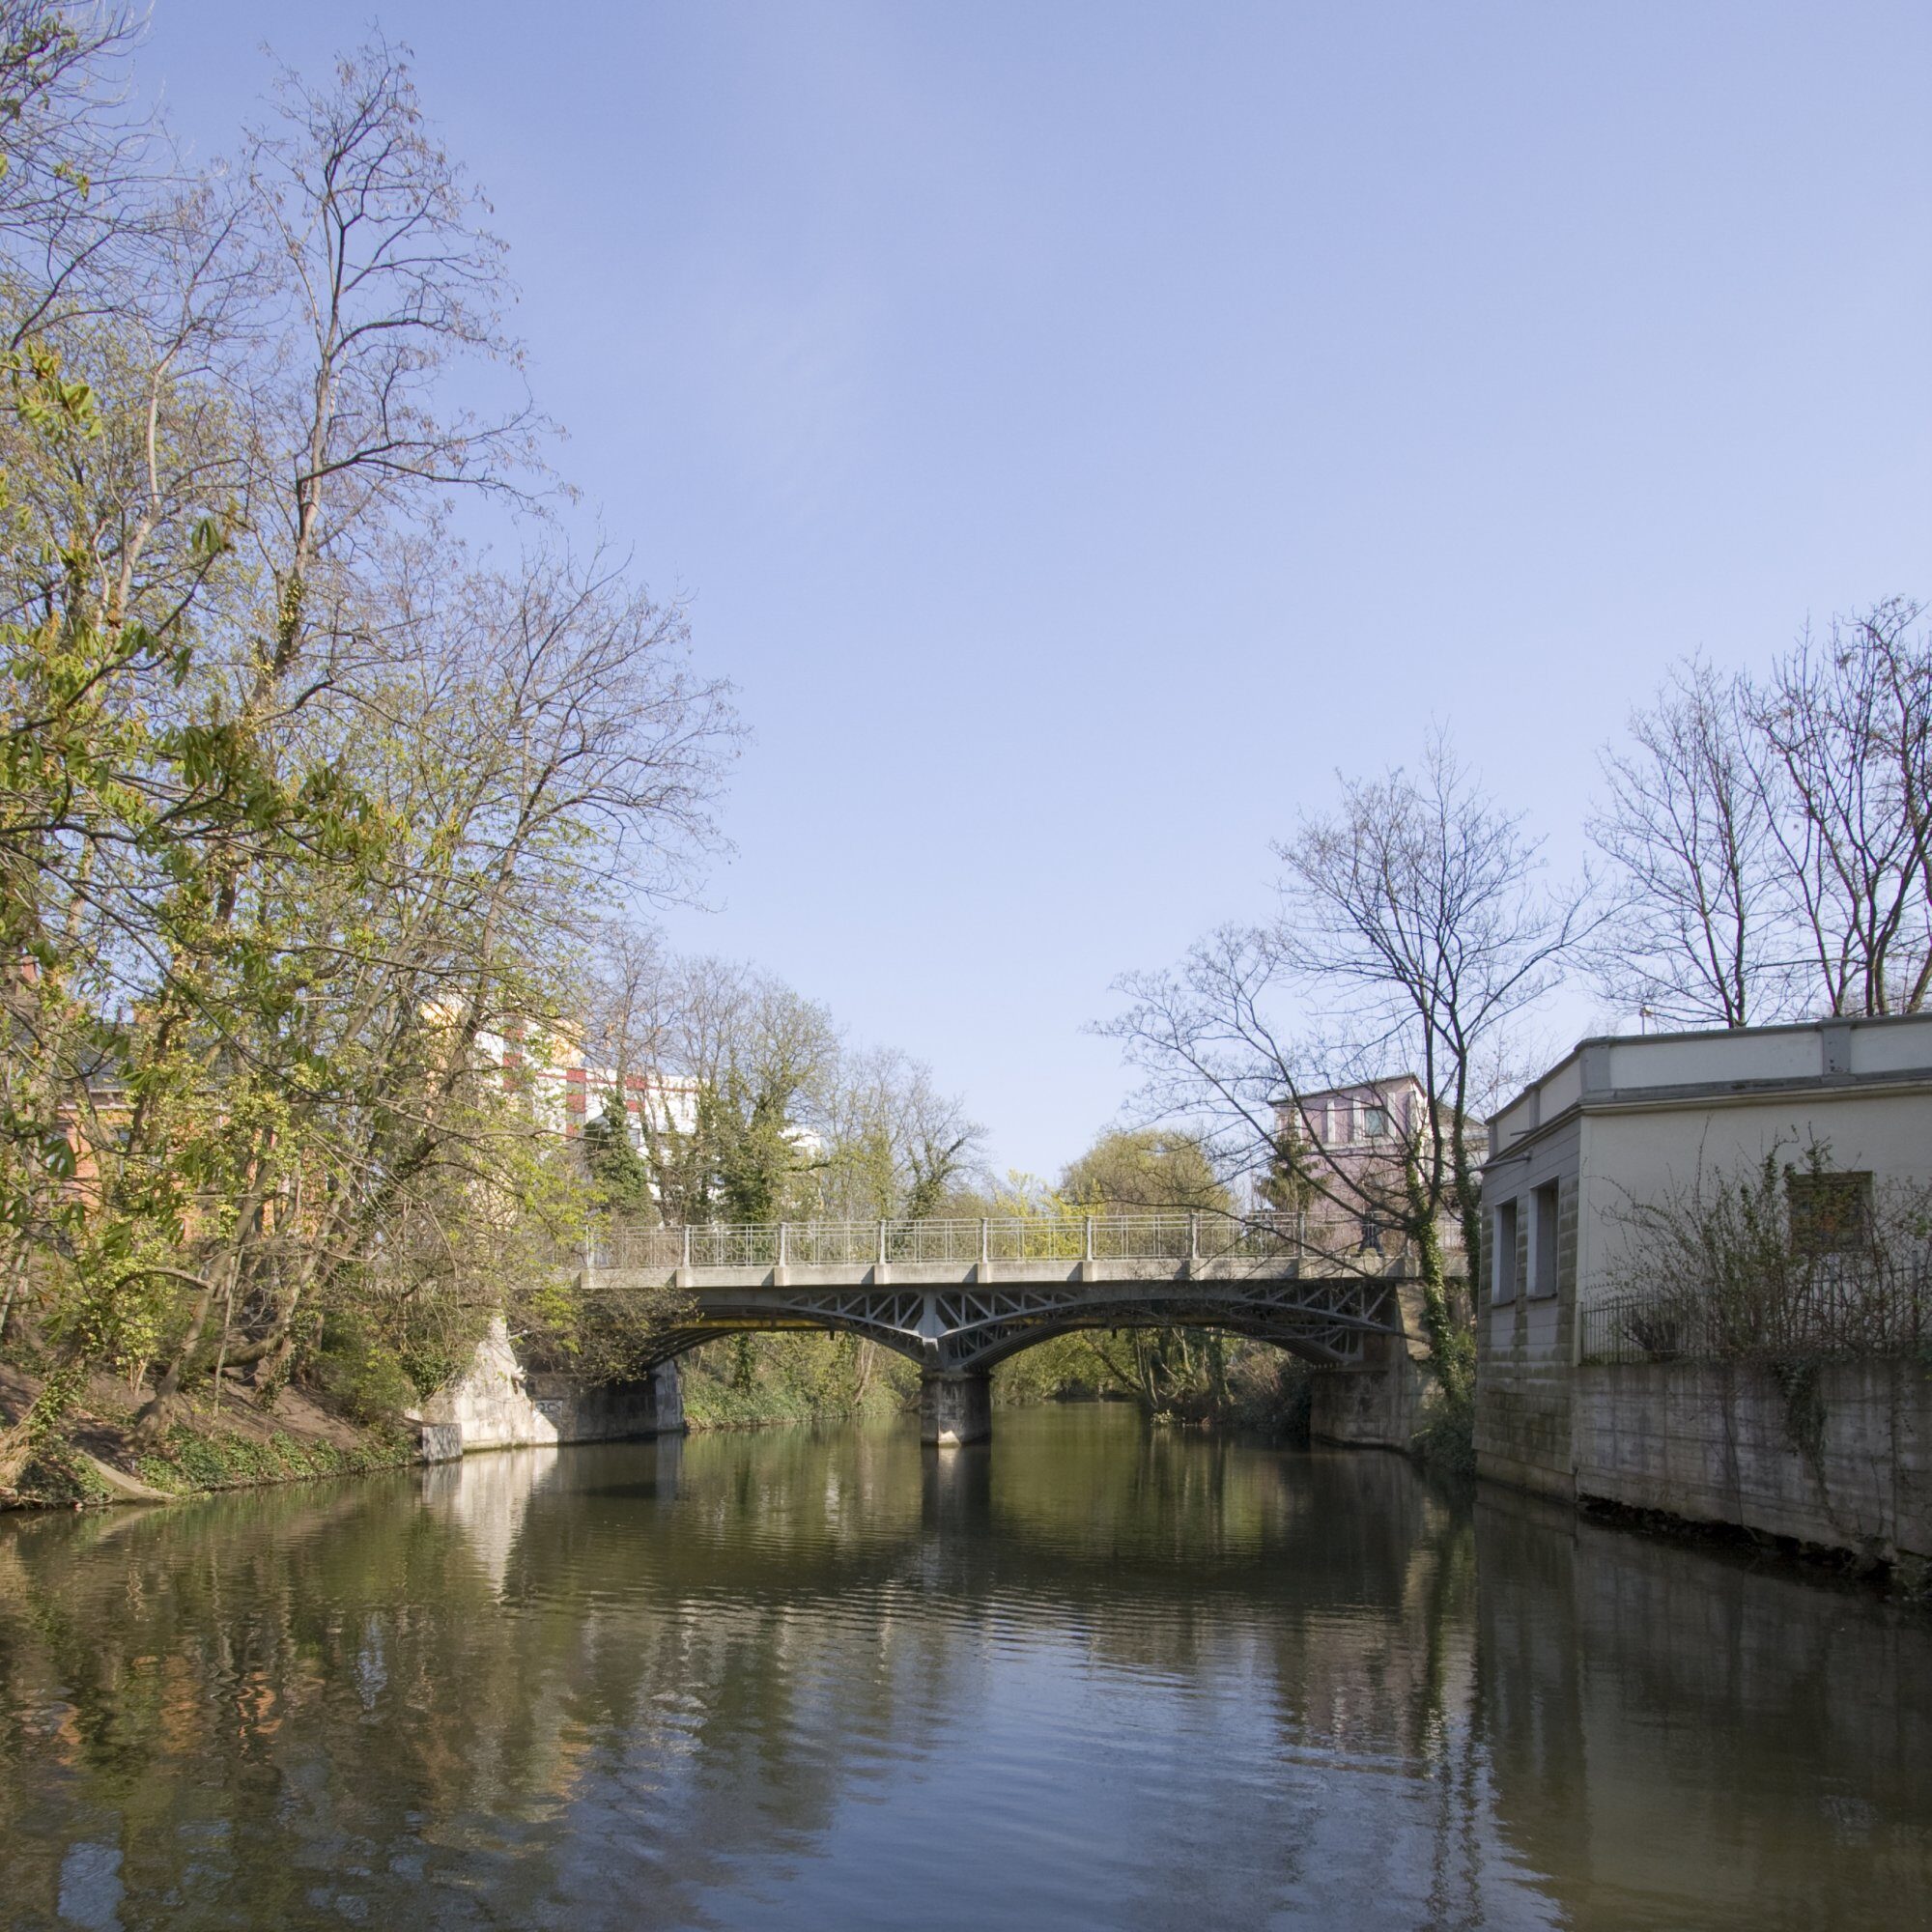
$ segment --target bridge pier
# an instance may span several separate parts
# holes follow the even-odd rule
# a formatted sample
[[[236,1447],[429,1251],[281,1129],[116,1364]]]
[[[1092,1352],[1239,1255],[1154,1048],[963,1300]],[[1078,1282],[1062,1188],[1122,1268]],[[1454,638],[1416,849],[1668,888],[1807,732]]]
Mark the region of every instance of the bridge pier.
[[[930,1446],[953,1446],[987,1439],[991,1433],[990,1377],[987,1372],[924,1373],[921,1389],[921,1443]]]
[[[1425,1382],[1404,1335],[1365,1337],[1360,1362],[1352,1367],[1317,1369],[1312,1381],[1311,1434],[1316,1441],[1407,1450],[1424,1420]]]

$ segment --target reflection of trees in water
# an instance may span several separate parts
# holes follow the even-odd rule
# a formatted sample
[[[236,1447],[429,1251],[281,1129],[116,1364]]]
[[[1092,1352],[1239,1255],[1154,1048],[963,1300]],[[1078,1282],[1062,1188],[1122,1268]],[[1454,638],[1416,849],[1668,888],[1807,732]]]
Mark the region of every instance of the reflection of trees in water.
[[[53,1920],[64,1845],[100,1827],[121,1856],[118,1879],[131,1897],[220,1900],[245,1923],[324,1911],[331,1874],[351,1872],[359,1894],[399,1904],[415,1877],[460,1866],[494,1889],[493,1909],[514,1918],[520,1897],[533,1912],[559,1880],[571,1807],[598,1789],[627,1794],[613,1831],[661,1833],[695,1867],[822,1829],[851,1759],[873,1738],[919,1749],[908,1684],[933,1712],[960,1693],[943,1673],[946,1644],[909,1643],[893,1616],[848,1615],[843,1639],[823,1659],[825,1605],[901,1588],[919,1540],[919,1455],[864,1446],[836,1468],[809,1444],[700,1488],[693,1508],[639,1517],[639,1467],[647,1490],[669,1452],[492,1457],[425,1475],[426,1507],[365,1488],[262,1495],[112,1520],[121,1536],[88,1536],[95,1524],[43,1523],[0,1542],[0,1682],[11,1718],[0,1804],[0,1884]]]
[[[1365,1856],[1379,1867],[1378,1897],[1417,1923],[1473,1922],[1520,1884],[1501,1868],[1511,1846],[1557,1901],[1606,1896],[1685,1829],[1748,1838],[1758,1878],[1818,1907],[1827,1867],[1861,1829],[1877,1861],[1923,1878],[1926,1848],[1902,1822],[1931,1816],[1925,1711],[1891,1695],[1926,1652],[1926,1634],[1855,1599],[1628,1539],[1485,1508],[1477,1530],[1393,1457],[1277,1455],[1085,1416],[1031,1421],[1022,1447],[921,1457],[902,1434],[837,1432],[485,1458],[407,1480],[227,1498],[161,1513],[27,1524],[0,1536],[0,1881],[17,1917],[52,1923],[68,1849],[105,1860],[128,1923],[327,1919],[343,1897],[386,1923],[537,1922],[580,1907],[589,1922],[692,1922],[748,1862],[820,1854],[850,1828],[855,1797],[908,1803],[908,1777],[945,1785],[961,1743],[1077,1705],[1083,1722],[1119,1721],[1144,1775],[1109,1794],[1108,1831],[1127,1923],[1172,1911],[1178,1871],[1203,1922],[1242,1922],[1346,1899]],[[1722,1797],[1739,1782],[1790,1842],[1769,1844]],[[1688,1858],[1667,1883],[1702,1898],[1714,1874]],[[1827,1826],[1793,1821],[1823,1788],[1842,1799]]]

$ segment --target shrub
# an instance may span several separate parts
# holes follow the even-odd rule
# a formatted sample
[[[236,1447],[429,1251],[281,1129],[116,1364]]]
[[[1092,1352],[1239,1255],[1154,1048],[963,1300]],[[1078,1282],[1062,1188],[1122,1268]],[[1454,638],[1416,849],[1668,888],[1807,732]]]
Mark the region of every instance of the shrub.
[[[1692,1184],[1622,1209],[1623,1246],[1608,1275],[1613,1296],[1598,1318],[1608,1326],[1595,1346],[1612,1357],[1786,1358],[1912,1352],[1932,1330],[1932,1190],[1831,1171],[1828,1145],[1812,1142],[1793,1160],[1776,1144],[1757,1162],[1736,1173],[1699,1174]]]
[[[358,1317],[343,1312],[327,1316],[307,1369],[309,1379],[352,1419],[370,1423],[393,1419],[419,1401],[418,1387],[395,1351],[372,1335]]]

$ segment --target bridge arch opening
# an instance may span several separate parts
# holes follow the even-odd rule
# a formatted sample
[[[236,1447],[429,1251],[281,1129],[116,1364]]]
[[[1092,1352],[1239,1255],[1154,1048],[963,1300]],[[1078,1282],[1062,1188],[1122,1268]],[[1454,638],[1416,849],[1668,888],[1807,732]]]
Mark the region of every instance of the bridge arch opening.
[[[954,1446],[988,1439],[993,1428],[992,1369],[1042,1344],[1073,1334],[1102,1332],[1215,1332],[1269,1345],[1320,1371],[1340,1372],[1385,1365],[1339,1355],[1335,1349],[1304,1334],[1282,1331],[1235,1312],[1189,1308],[1184,1315],[1153,1313],[1141,1306],[1119,1309],[1092,1309],[1000,1335],[959,1362],[949,1363],[924,1338],[858,1319],[832,1317],[811,1321],[753,1315],[668,1331],[653,1362],[679,1359],[704,1346],[747,1334],[842,1334],[872,1342],[914,1363],[921,1370],[920,1413],[922,1441],[929,1446]]]

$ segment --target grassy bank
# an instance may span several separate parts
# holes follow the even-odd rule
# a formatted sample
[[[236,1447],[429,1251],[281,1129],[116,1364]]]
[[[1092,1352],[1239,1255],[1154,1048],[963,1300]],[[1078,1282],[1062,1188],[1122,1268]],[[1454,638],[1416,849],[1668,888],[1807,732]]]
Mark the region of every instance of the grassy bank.
[[[157,1501],[225,1490],[316,1479],[398,1466],[414,1460],[414,1435],[401,1421],[369,1424],[353,1421],[298,1388],[284,1389],[269,1413],[238,1387],[225,1390],[217,1406],[209,1390],[154,1443],[137,1442],[132,1425],[147,1392],[115,1378],[96,1377],[88,1383],[58,1434],[39,1444],[15,1487],[0,1491],[0,1508],[76,1508],[125,1501]],[[0,1365],[0,1426],[9,1426],[29,1409],[41,1386],[36,1377],[15,1367]]]

